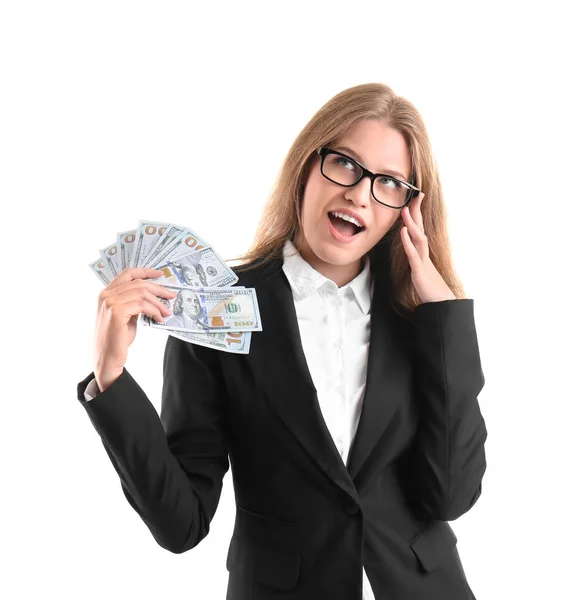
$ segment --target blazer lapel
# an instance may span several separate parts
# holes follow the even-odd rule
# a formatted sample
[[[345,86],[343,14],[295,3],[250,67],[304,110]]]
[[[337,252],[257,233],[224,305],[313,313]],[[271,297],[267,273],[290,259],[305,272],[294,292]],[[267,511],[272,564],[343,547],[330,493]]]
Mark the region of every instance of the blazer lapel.
[[[276,259],[267,266],[238,274],[240,278],[238,284],[256,289],[263,331],[253,333],[248,361],[258,383],[264,389],[266,398],[285,425],[324,474],[356,500],[362,481],[356,488],[355,479],[386,428],[400,398],[398,372],[401,360],[396,336],[391,334],[392,310],[389,306],[386,282],[381,277],[377,277],[371,309],[371,329],[366,388],[361,417],[346,467],[338,452],[320,409],[317,394],[303,350],[291,288],[282,268],[283,259]]]
[[[354,480],[359,490],[363,487],[368,476],[372,474],[374,465],[384,457],[373,453],[374,449],[393,421],[406,396],[405,392],[409,381],[411,364],[405,349],[408,342],[405,326],[390,305],[391,290],[389,278],[376,275],[371,310],[371,327],[365,392],[360,419],[356,433],[348,456],[347,467],[350,477]]]

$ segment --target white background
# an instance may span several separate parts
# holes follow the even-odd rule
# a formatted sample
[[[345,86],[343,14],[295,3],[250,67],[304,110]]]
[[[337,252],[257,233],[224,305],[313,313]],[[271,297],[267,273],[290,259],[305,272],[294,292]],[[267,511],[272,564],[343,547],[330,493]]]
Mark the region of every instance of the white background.
[[[264,203],[291,142],[319,107],[341,90],[364,82],[384,82],[414,103],[425,119],[444,185],[454,263],[474,305],[485,384],[479,400],[489,433],[482,496],[471,511],[452,524],[469,583],[478,599],[582,597],[578,573],[580,553],[580,322],[579,297],[580,137],[580,43],[572,2],[531,3],[371,2],[216,3],[127,1],[0,3],[0,192],[3,230],[1,503],[3,560],[0,595],[11,600],[37,598],[185,598],[224,599],[227,579],[225,564],[235,513],[230,469],[210,534],[201,545],[180,556],[161,549],[123,496],[119,479],[76,393],[76,385],[92,370],[94,316],[101,284],[87,266],[119,231],[133,228],[141,218],[192,226],[228,260],[248,249]],[[164,332],[140,328],[125,365],[160,411]]]

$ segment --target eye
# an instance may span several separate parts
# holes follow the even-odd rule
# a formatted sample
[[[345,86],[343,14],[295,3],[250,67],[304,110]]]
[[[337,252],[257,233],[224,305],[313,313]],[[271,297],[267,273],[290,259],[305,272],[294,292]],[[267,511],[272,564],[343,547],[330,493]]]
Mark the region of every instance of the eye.
[[[336,164],[339,164],[340,166],[344,166],[344,167],[353,169],[355,168],[355,164],[347,158],[339,156],[336,156],[335,159]]]
[[[385,176],[383,177],[379,177],[378,179],[381,183],[387,187],[394,187],[394,189],[401,189],[406,187],[406,186],[397,180],[390,177]]]

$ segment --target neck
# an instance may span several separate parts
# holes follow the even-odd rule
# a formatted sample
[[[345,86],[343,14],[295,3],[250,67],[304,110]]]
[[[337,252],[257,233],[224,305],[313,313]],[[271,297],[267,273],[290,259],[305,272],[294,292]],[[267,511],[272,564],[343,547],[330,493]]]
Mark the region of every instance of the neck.
[[[334,282],[340,288],[352,281],[363,269],[364,263],[363,257],[352,263],[345,265],[337,265],[331,264],[320,259],[307,244],[302,244],[299,236],[293,242],[302,257],[311,267],[322,275]]]

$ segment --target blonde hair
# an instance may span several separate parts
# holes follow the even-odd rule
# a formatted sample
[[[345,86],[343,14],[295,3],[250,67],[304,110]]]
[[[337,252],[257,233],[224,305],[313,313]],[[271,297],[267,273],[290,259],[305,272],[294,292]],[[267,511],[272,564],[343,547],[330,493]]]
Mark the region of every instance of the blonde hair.
[[[333,145],[356,122],[366,119],[378,120],[399,131],[405,140],[410,154],[412,168],[409,180],[425,194],[421,206],[424,230],[428,238],[431,260],[456,298],[465,298],[465,293],[452,265],[440,177],[423,119],[411,102],[395,94],[387,85],[380,83],[366,83],[343,90],[321,107],[304,127],[291,146],[283,162],[259,222],[251,247],[248,252],[232,260],[243,261],[236,268],[238,273],[260,266],[274,258],[282,259],[282,249],[287,239],[293,240],[301,225],[301,208],[306,181],[314,161],[321,159],[314,151],[321,146]],[[410,265],[400,237],[403,221],[400,215],[390,230],[368,253],[378,273],[389,274],[391,282],[391,306],[405,319],[421,303],[410,276]]]

